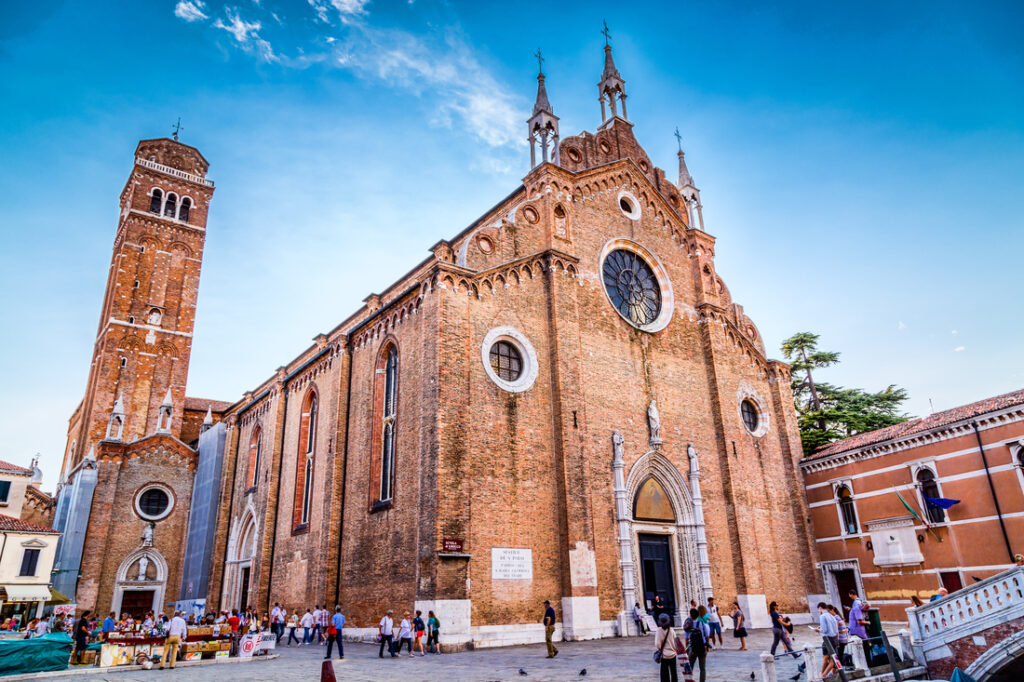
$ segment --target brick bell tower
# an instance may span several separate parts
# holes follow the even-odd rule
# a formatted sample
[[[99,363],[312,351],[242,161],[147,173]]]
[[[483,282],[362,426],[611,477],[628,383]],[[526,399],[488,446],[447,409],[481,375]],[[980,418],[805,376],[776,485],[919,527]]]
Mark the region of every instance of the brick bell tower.
[[[179,438],[180,434],[208,210],[215,184],[205,177],[209,164],[198,150],[180,142],[175,139],[142,140],[136,148],[133,169],[120,196],[120,215],[86,390],[83,400],[70,420],[62,479],[102,440],[129,442],[161,431]]]

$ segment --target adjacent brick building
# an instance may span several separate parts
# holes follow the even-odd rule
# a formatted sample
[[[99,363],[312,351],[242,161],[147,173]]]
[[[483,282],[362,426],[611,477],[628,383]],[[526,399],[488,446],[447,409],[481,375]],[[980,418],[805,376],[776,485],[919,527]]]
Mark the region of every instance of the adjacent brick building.
[[[850,603],[845,593],[852,588],[865,595],[870,604],[879,608],[884,621],[906,621],[905,610],[915,598],[927,601],[943,586],[951,593],[1013,566],[1013,556],[1024,549],[1024,389],[919,418],[833,443],[800,462],[826,591],[834,603]],[[948,502],[930,503],[928,499],[958,501],[947,509]]]
[[[223,419],[226,436],[207,607],[343,605],[350,625],[368,628],[386,607],[434,609],[443,622],[442,641],[455,647],[540,639],[539,604],[547,598],[557,605],[565,637],[586,638],[629,632],[631,604],[662,596],[678,619],[689,599],[741,600],[753,625],[762,625],[771,598],[792,610],[805,610],[807,594],[821,590],[798,472],[800,445],[787,364],[767,359],[763,339],[715,269],[715,238],[704,230],[699,193],[679,151],[679,179],[672,183],[640,146],[625,112],[625,84],[606,46],[599,129],[562,139],[541,75],[530,128],[534,164],[522,183],[473,224],[431,247],[431,255],[391,286],[366,297],[364,305],[232,405],[183,397],[206,210],[212,191],[199,153],[172,140],[143,141],[129,185],[87,398],[72,419],[64,479],[86,469],[97,479],[77,596],[79,605],[105,608],[125,589],[158,583],[171,591],[178,576],[198,425]],[[149,487],[160,486],[175,503],[151,534],[130,501]],[[188,223],[150,212],[154,188],[192,197],[195,215]],[[159,551],[163,579],[129,581],[138,557]],[[144,262],[138,247],[148,238],[150,259]]]

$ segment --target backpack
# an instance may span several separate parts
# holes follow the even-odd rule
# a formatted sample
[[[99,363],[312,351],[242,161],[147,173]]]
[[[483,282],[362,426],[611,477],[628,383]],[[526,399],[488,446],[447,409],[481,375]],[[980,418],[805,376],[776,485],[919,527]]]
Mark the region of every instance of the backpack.
[[[699,621],[692,622],[691,628],[688,632],[689,636],[689,646],[693,653],[699,655],[706,652],[706,643],[704,637],[703,629]]]

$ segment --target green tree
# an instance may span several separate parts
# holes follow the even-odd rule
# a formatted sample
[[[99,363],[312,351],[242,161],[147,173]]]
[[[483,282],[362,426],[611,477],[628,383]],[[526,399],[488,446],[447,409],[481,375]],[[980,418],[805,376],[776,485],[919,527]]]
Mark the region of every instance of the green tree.
[[[791,363],[793,372],[792,389],[805,456],[836,440],[906,421],[910,417],[901,411],[902,404],[908,397],[906,390],[893,385],[874,393],[856,388],[846,388],[814,380],[813,371],[838,364],[839,353],[817,349],[819,335],[808,332],[799,332],[783,342],[781,351]]]

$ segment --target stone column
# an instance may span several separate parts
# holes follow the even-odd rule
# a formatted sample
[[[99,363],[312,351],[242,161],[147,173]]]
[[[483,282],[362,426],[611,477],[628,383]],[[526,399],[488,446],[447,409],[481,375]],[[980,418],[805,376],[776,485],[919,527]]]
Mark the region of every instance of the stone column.
[[[627,492],[624,475],[623,438],[616,429],[612,434],[613,452],[613,488],[618,529],[618,541],[620,553],[620,565],[622,573],[623,609],[619,617],[620,634],[625,635],[631,633],[632,623],[631,609],[636,601],[634,571],[634,564],[632,560],[632,543],[629,520],[627,513]]]
[[[847,649],[850,653],[855,668],[859,670],[868,670],[867,660],[863,646],[863,640],[858,636],[852,634],[849,638]]]
[[[822,663],[820,646],[814,646],[810,644],[806,644],[803,648],[804,656],[804,661],[807,668],[808,682],[821,682],[822,678],[821,673]]]
[[[900,642],[901,654],[904,660],[914,661],[918,660],[913,651],[911,632],[906,629],[899,630],[898,635]]]
[[[777,682],[774,656],[768,652],[764,652],[760,655],[761,669],[761,678],[762,682]]]
[[[706,604],[708,599],[713,596],[710,569],[710,562],[707,549],[707,542],[700,484],[700,473],[697,452],[690,442],[687,447],[687,451],[689,458],[689,475],[690,489],[694,512],[694,519],[696,534],[696,539],[701,587],[703,595],[703,603]]]

